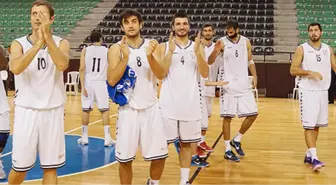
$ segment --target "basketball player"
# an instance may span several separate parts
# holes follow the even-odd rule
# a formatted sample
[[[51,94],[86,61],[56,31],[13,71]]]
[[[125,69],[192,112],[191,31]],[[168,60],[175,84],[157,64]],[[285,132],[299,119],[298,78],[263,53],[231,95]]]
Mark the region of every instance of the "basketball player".
[[[218,62],[215,62],[215,63],[209,66],[209,74],[208,78],[202,78],[202,80],[204,79],[202,90],[203,90],[202,97],[202,104],[204,104],[203,109],[204,107],[202,122],[202,136],[201,140],[198,144],[198,147],[202,149],[207,152],[213,152],[213,148],[210,147],[206,144],[205,139],[206,132],[208,128],[208,119],[211,115],[213,97],[215,97],[215,84],[209,83],[210,82],[215,82],[217,79],[218,70],[217,65]],[[206,61],[214,49],[214,44],[212,41],[212,39],[215,33],[215,30],[212,24],[208,23],[207,23],[202,26],[202,34],[203,38],[202,41],[202,45],[204,46],[205,56]]]
[[[190,168],[190,163],[192,155],[191,143],[197,144],[201,139],[201,118],[202,120],[200,88],[199,83],[200,79],[200,75],[204,78],[208,77],[209,68],[204,58],[204,50],[200,42],[200,31],[194,42],[188,39],[188,34],[190,27],[190,22],[188,16],[183,13],[178,13],[173,16],[172,23],[172,29],[175,34],[173,39],[173,33],[170,34],[169,42],[160,44],[161,56],[161,60],[164,67],[164,76],[160,93],[160,101],[164,122],[168,143],[172,143],[178,139],[181,141],[180,157],[181,177],[180,184],[188,184]]]
[[[63,71],[67,69],[69,62],[69,55],[70,45],[68,41],[51,34],[51,25],[54,21],[54,9],[52,5],[46,1],[38,0],[33,3],[30,11],[32,30],[32,34],[14,40],[11,45],[11,55],[9,64],[10,70],[15,74],[15,85],[16,91],[15,96],[14,123],[12,159],[12,169],[9,175],[9,184],[21,184],[25,178],[26,172],[34,167],[37,155],[37,150],[39,153],[40,165],[43,170],[43,184],[57,184],[57,176],[56,169],[65,165],[65,147],[64,124],[64,104],[66,100],[65,90],[63,78]]]
[[[116,158],[120,164],[119,167],[119,175],[121,184],[131,184],[133,175],[132,166],[132,162],[135,158],[138,146],[140,145],[143,157],[147,161],[151,161],[150,170],[150,179],[148,179],[147,184],[158,185],[165,165],[165,160],[168,156],[167,140],[165,136],[161,113],[157,96],[157,79],[162,79],[164,75],[164,70],[158,61],[160,55],[153,52],[159,46],[157,40],[149,40],[145,39],[140,36],[140,31],[143,25],[143,21],[141,16],[137,11],[131,10],[126,10],[120,16],[121,29],[126,33],[121,41],[114,45],[109,49],[108,58],[109,62],[108,71],[108,83],[112,86],[116,86],[123,75],[127,66],[133,69],[136,75],[136,83],[132,93],[129,98],[129,102],[126,105],[119,107],[119,111],[117,127]]]
[[[224,79],[230,82],[227,86],[223,86],[221,89],[220,101],[221,117],[224,117],[223,122],[223,134],[225,145],[225,151],[224,158],[236,162],[241,160],[232,152],[231,147],[232,146],[240,156],[244,156],[245,154],[241,146],[241,141],[242,137],[251,126],[257,117],[258,113],[256,102],[252,91],[249,87],[248,72],[248,68],[253,76],[253,89],[257,84],[257,75],[255,65],[253,61],[250,41],[245,37],[239,34],[239,25],[237,21],[233,20],[229,20],[226,24],[226,28],[227,36],[223,37],[219,40],[218,40],[212,53],[209,57],[208,63],[211,65],[223,49],[224,53],[223,57],[224,59],[220,72],[220,79]],[[239,117],[246,117],[242,124],[240,129],[236,136],[230,141],[230,125],[232,118],[234,118],[237,113]]]
[[[321,42],[322,29],[320,23],[313,23],[308,26],[309,42],[303,43],[296,49],[290,70],[291,75],[299,76],[299,85],[301,121],[303,126],[306,144],[308,149],[303,163],[312,164],[313,171],[317,171],[323,167],[324,163],[319,160],[317,156],[316,143],[318,136],[320,127],[327,127],[328,123],[328,90],[331,80],[331,68],[336,72],[336,67],[333,49],[327,45]]]
[[[7,79],[2,79],[2,72],[7,73],[7,60],[5,56],[5,51],[1,46],[0,49],[0,155],[2,155],[2,153],[6,145],[10,131],[10,127],[9,112],[10,111],[5,89],[3,81]],[[4,167],[1,160],[0,161],[0,179],[6,179],[6,174],[4,170]]]
[[[99,111],[101,112],[102,120],[104,127],[104,133],[105,137],[104,146],[110,146],[114,143],[110,135],[109,112],[109,98],[107,90],[107,86],[106,82],[107,76],[107,64],[108,66],[107,55],[108,49],[104,46],[102,46],[102,36],[100,32],[93,31],[90,36],[93,45],[83,49],[81,54],[80,67],[79,71],[80,73],[80,79],[82,90],[82,106],[83,110],[82,117],[82,138],[78,139],[78,143],[84,145],[88,145],[88,130],[89,118],[90,112],[93,108],[94,101],[96,100]]]

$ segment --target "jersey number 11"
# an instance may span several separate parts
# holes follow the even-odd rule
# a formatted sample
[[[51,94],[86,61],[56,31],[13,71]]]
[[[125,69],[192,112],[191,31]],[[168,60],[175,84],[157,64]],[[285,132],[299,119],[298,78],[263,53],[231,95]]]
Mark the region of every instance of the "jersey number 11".
[[[97,59],[97,62],[98,60],[97,64],[98,63],[97,66],[96,72],[100,72],[100,63],[101,59],[99,58],[97,58],[99,59],[95,58],[93,58],[93,61],[92,72],[95,72],[96,64],[96,59]]]

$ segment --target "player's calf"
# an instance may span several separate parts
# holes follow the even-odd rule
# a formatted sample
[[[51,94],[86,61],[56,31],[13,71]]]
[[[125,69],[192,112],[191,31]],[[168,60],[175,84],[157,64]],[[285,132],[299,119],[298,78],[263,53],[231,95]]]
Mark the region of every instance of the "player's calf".
[[[24,172],[22,172],[16,171],[12,169],[9,174],[8,180],[8,184],[11,185],[13,185],[22,184],[24,180],[26,175],[26,171]]]
[[[43,174],[43,180],[42,184],[58,184],[57,179],[57,172],[55,168],[51,169],[43,169],[44,173]]]
[[[132,161],[128,162],[119,162],[119,172],[120,184],[132,184],[133,171],[132,170]]]

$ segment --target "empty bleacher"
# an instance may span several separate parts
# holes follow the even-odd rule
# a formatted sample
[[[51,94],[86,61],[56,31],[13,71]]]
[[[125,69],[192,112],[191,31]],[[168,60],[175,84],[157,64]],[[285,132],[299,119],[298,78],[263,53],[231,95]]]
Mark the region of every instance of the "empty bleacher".
[[[156,39],[160,42],[164,42],[168,40],[169,32],[171,27],[170,25],[173,15],[178,12],[185,12],[190,16],[191,24],[190,36],[194,35],[201,27],[205,22],[211,22],[217,29],[215,40],[225,35],[225,22],[229,19],[234,19],[239,21],[242,35],[244,35],[250,39],[253,46],[253,53],[256,55],[263,55],[264,51],[268,55],[274,55],[274,0],[268,0],[186,0],[129,0],[127,1],[119,1],[116,5],[97,26],[95,29],[101,32],[104,36],[104,42],[107,46],[117,42],[121,39],[122,32],[120,28],[119,19],[119,14],[124,10],[129,8],[138,10],[143,15],[144,23],[144,27],[141,33],[146,38],[152,38]],[[79,47],[84,47],[91,42],[88,35]]]
[[[297,0],[296,2],[297,14],[298,24],[300,43],[308,41],[308,35],[307,28],[310,23],[317,22],[321,24],[323,32],[322,38],[325,43],[330,45],[334,48],[336,48],[336,24],[335,26],[336,21],[335,17],[336,13],[336,0]]]
[[[0,6],[2,7],[2,11],[0,13],[0,44],[4,46],[4,47],[8,47],[13,40],[24,35],[31,33],[30,14],[30,10],[33,0],[14,0],[10,1],[6,0],[0,0]],[[88,14],[91,8],[95,7],[100,0],[70,0],[72,1],[64,0],[49,0],[53,5],[55,9],[55,14],[57,18],[52,26],[54,34],[62,36],[69,34],[71,29],[75,27],[78,21],[83,19],[84,15]]]

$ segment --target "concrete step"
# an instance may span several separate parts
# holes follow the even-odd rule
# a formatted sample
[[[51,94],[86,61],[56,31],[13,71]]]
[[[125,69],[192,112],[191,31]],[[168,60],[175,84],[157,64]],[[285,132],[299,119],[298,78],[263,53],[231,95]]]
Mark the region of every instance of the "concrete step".
[[[297,30],[297,25],[283,25],[279,24],[281,25],[276,25],[275,28],[275,30],[288,30],[286,31],[291,30]]]
[[[296,16],[296,11],[294,10],[274,10],[275,15],[278,16],[276,15],[283,16]]]
[[[290,15],[287,16],[279,15],[278,16],[274,16],[274,18],[275,22],[282,23],[297,23],[297,17],[293,15],[292,16]]]
[[[276,4],[295,4],[296,1],[294,0],[276,0]]]
[[[274,46],[274,51],[277,52],[295,52],[295,51],[298,46],[299,45],[295,46]]]
[[[295,37],[297,38],[285,37],[275,37],[274,40],[274,42],[278,43],[281,42],[292,42],[290,41],[295,42],[299,42],[299,38]]]
[[[297,40],[294,40],[290,41],[278,41],[276,42],[276,46],[297,46],[297,45],[299,42],[299,40],[295,41]]]
[[[275,4],[276,11],[277,10],[294,10],[292,9],[296,10],[296,5],[294,4]]]

